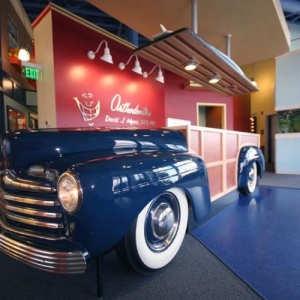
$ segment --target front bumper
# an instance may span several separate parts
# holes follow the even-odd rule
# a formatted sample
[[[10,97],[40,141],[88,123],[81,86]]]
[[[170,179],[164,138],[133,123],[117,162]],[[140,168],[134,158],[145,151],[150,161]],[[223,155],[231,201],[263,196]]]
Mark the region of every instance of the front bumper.
[[[37,248],[17,241],[13,239],[2,234],[0,234],[0,251],[15,259],[35,268],[48,272],[52,273],[65,274],[81,274],[85,272],[87,265],[87,260],[89,255],[87,252],[77,251],[64,252],[56,251],[49,251]]]

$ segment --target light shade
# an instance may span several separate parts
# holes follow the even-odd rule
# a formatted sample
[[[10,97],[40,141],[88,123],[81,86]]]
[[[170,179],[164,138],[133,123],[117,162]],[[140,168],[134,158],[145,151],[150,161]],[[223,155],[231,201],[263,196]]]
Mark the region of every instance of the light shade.
[[[142,75],[142,69],[140,65],[140,63],[138,59],[139,58],[136,58],[135,65],[133,69],[131,70],[134,72],[138,74]]]
[[[160,66],[159,65],[155,65],[149,73],[145,72],[143,72],[143,77],[146,78],[152,73],[153,73],[154,69],[157,67],[159,69],[157,77],[154,79],[162,83],[164,83],[164,79],[162,71]]]
[[[156,78],[155,79],[160,82],[163,83],[164,83],[164,78],[162,72],[162,70],[160,69]]]
[[[199,64],[198,62],[194,60],[191,60],[186,62],[185,61],[184,66],[185,70],[190,71],[194,70],[195,69],[196,69]]]
[[[135,65],[133,69],[131,70],[134,72],[141,75],[143,74],[142,69],[140,65],[140,63],[137,56],[138,55],[132,54],[129,58],[127,62],[125,63],[122,62],[118,65],[120,70],[124,70],[126,66],[131,60],[132,57],[135,57],[136,61],[135,59]]]
[[[18,54],[18,59],[22,61],[29,61],[30,59],[30,54],[28,50],[24,48],[20,48]]]
[[[109,63],[113,64],[113,60],[111,54],[110,55],[110,50],[106,41],[104,40],[102,41],[101,41],[96,51],[88,51],[87,53],[87,57],[91,60],[95,59],[96,55],[100,49],[101,46],[104,42],[105,46],[104,53],[100,58],[102,60]]]
[[[111,55],[110,52],[109,48],[107,47],[105,47],[103,56],[100,57],[100,59],[109,63],[113,64],[113,60]]]
[[[221,76],[217,74],[216,74],[211,78],[209,79],[209,83],[213,84],[218,83],[221,78]]]

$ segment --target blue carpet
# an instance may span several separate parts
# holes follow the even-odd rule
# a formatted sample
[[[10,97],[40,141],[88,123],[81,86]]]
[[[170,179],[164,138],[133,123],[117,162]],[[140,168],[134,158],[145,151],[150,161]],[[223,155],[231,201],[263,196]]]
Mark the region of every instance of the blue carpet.
[[[271,300],[300,299],[300,190],[296,189],[259,186],[254,196],[248,197],[240,197],[236,194],[236,201],[235,201],[195,230],[192,234],[239,276],[266,299]]]

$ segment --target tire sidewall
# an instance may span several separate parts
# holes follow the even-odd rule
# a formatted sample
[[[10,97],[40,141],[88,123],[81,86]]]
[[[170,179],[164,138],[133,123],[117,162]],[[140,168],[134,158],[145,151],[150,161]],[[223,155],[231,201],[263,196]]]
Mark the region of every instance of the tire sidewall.
[[[250,167],[247,180],[247,190],[248,194],[252,194],[254,192],[258,182],[257,167],[256,163],[254,162],[253,162]],[[252,183],[251,185],[251,181],[249,177],[250,177],[250,174],[249,174],[252,169],[254,170],[254,175],[255,181],[254,179],[254,184]]]
[[[150,208],[152,204],[156,199],[152,200],[141,212],[138,217],[136,223],[135,236],[135,240],[136,252],[140,261],[146,268],[151,269],[159,269],[165,266],[174,258],[178,251],[182,243],[186,233],[187,224],[188,220],[188,205],[186,196],[183,190],[179,188],[173,188],[166,191],[175,195],[178,201],[180,213],[180,218],[177,232],[172,242],[164,251],[158,252],[153,251],[148,245],[146,240],[145,233],[145,222]]]

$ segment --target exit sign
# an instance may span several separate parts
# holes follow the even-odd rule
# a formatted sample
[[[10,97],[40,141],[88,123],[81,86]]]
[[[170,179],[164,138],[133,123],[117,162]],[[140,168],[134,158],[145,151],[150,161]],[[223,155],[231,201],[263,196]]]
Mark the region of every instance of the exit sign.
[[[41,65],[33,64],[35,63],[22,62],[22,73],[23,77],[34,80],[41,80],[42,78],[42,69]]]

